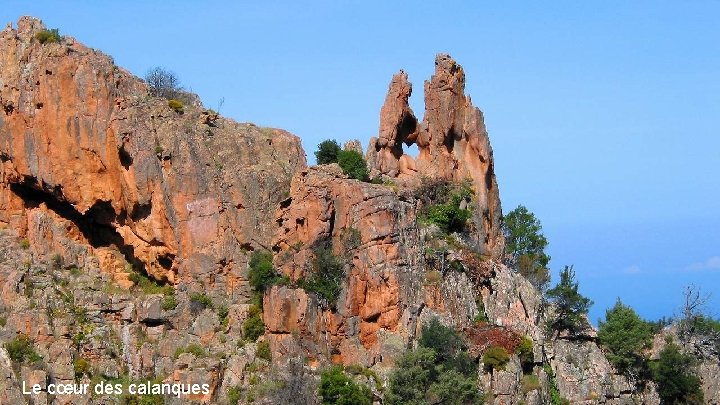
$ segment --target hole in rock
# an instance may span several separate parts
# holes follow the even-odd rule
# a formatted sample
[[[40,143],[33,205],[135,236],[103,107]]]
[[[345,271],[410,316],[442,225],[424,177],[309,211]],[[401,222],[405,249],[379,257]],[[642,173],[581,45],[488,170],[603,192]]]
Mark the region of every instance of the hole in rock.
[[[158,262],[164,269],[169,270],[173,267],[172,266],[175,256],[169,253],[158,257]]]
[[[150,214],[152,210],[152,204],[153,203],[149,202],[145,204],[135,203],[132,208],[130,216],[133,221],[138,221],[147,218]]]
[[[118,149],[118,154],[121,164],[127,171],[129,168],[133,163],[133,160],[130,154],[125,150],[124,145]]]

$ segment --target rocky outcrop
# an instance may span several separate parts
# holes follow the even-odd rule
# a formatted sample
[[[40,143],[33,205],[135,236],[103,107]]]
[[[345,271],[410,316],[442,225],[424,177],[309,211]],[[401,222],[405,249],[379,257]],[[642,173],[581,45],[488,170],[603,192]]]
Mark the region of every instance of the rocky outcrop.
[[[9,27],[0,33],[0,158],[0,223],[27,235],[37,253],[61,255],[67,261],[83,262],[92,254],[100,259],[101,268],[127,284],[126,262],[158,279],[176,283],[183,281],[225,294],[243,289],[246,251],[268,246],[273,232],[273,207],[286,195],[292,174],[306,165],[299,139],[284,131],[228,121],[194,103],[179,113],[170,108],[166,99],[150,97],[145,83],[114,64],[112,59],[65,36],[59,43],[39,43],[34,35],[44,28],[39,20],[23,17],[15,30]],[[90,248],[82,251],[69,250],[68,239]]]
[[[392,187],[349,180],[335,164],[307,169],[294,178],[289,198],[282,202],[277,221],[279,228],[273,240],[276,267],[294,282],[313,274],[314,249],[324,243],[331,243],[336,255],[344,261],[347,278],[342,283],[342,292],[335,308],[323,305],[315,295],[294,288],[274,288],[265,298],[265,317],[273,347],[278,354],[299,354],[286,349],[290,347],[302,348],[301,354],[315,359],[323,355],[346,364],[358,363],[368,366],[388,360],[412,342],[423,320],[436,313],[458,327],[467,325],[477,312],[472,284],[465,274],[454,272],[439,280],[428,282],[423,249],[432,236],[419,230],[416,221],[417,200],[401,200]],[[301,339],[291,345],[288,341],[293,340],[293,333]]]
[[[420,123],[408,105],[412,85],[403,71],[393,77],[381,113],[378,137],[371,140],[366,156],[376,183],[349,179],[337,164],[307,167],[298,137],[281,130],[237,123],[203,108],[196,96],[188,95],[182,110],[149,93],[146,83],[113,64],[112,59],[69,38],[42,44],[34,36],[44,28],[38,19],[25,18],[0,33],[0,229],[0,287],[0,341],[8,343],[25,337],[35,355],[22,359],[0,346],[0,403],[26,403],[17,382],[89,382],[94,378],[130,381],[153,379],[164,382],[208,384],[211,392],[180,399],[168,396],[165,403],[229,403],[231,390],[249,402],[272,386],[267,403],[317,403],[318,371],[335,362],[364,371],[355,378],[369,385],[378,404],[397,356],[416,345],[422,326],[434,317],[461,332],[479,366],[478,381],[491,404],[548,404],[553,391],[573,403],[659,403],[653,385],[641,393],[609,365],[592,332],[548,337],[544,329],[548,307],[532,284],[503,264],[500,202],[491,149],[481,113],[464,93],[464,70],[446,54],[436,57],[434,75],[425,85],[425,115]],[[430,202],[422,187],[467,182],[475,195],[461,201],[473,214],[466,231],[448,234],[422,218]],[[251,251],[271,250],[275,269],[280,274],[258,302],[251,300],[246,271]],[[328,251],[341,269],[336,300],[312,284]],[[110,397],[53,397],[42,391],[31,403],[114,403]],[[503,347],[511,358],[501,368],[483,364],[483,353],[491,346]],[[245,327],[261,328],[256,314],[261,306],[265,333],[256,340]],[[717,384],[704,377],[706,399],[717,400]],[[717,362],[705,361],[700,370],[707,375],[717,375]],[[418,145],[417,159],[405,154],[403,145]],[[533,353],[517,354],[517,348],[531,340]],[[360,142],[351,141],[344,148],[361,152]]]
[[[480,253],[500,259],[504,246],[504,241],[501,234],[500,223],[502,215],[498,187],[495,176],[492,152],[482,113],[464,93],[465,77],[463,69],[449,55],[439,54],[435,61],[435,73],[430,80],[425,82],[425,112],[423,121],[419,123],[408,103],[412,88],[406,73],[402,71],[393,77],[381,113],[379,136],[370,140],[367,156],[372,176],[382,175],[405,183],[416,184],[421,177],[437,178],[459,182],[471,178],[478,204],[476,216],[482,241]],[[416,159],[403,152],[402,144],[417,145],[419,153]]]

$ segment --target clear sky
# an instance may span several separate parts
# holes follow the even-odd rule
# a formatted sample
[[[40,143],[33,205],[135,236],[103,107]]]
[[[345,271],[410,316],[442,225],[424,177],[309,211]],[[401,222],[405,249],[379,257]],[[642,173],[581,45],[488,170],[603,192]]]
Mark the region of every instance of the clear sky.
[[[364,144],[377,133],[379,113],[391,75],[404,68],[415,86],[412,102],[417,115],[422,115],[422,82],[432,74],[435,53],[448,52],[466,69],[467,92],[484,112],[495,154],[497,174],[505,213],[522,202],[541,219],[550,244],[554,276],[566,264],[574,264],[582,292],[596,301],[590,315],[595,322],[618,297],[649,319],[673,314],[680,305],[682,286],[693,282],[714,295],[707,311],[720,316],[720,1],[629,1],[480,2],[338,1],[314,2],[126,1],[106,2],[5,0],[0,15],[5,24],[28,14],[42,18],[47,25],[115,57],[116,63],[141,76],[151,67],[161,65],[177,73],[185,87],[199,94],[207,106],[217,109],[223,99],[221,113],[237,120],[283,128],[300,136],[312,163],[312,151],[322,138],[359,139]]]

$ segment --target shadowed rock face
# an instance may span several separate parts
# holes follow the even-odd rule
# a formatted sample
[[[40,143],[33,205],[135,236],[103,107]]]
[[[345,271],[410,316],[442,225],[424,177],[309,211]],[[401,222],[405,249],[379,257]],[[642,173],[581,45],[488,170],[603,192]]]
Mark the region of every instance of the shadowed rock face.
[[[286,195],[293,172],[306,166],[299,139],[284,131],[236,123],[202,108],[198,100],[186,106],[182,115],[169,108],[165,99],[150,97],[145,83],[114,64],[112,59],[67,37],[58,43],[41,44],[33,37],[43,27],[39,20],[25,17],[20,20],[16,29],[6,28],[0,35],[0,154],[2,158],[0,193],[0,221],[28,236],[37,252],[74,256],[61,241],[65,235],[92,246],[104,269],[126,283],[124,264],[127,260],[159,281],[198,283],[226,294],[242,285],[246,251],[267,246],[274,229],[272,222],[274,207]],[[51,232],[37,233],[34,211],[47,211],[55,221],[66,225],[66,235]],[[66,260],[83,261],[82,256]]]
[[[412,88],[406,73],[402,71],[393,77],[381,112],[379,138],[371,138],[367,157],[373,176],[382,175],[404,183],[415,184],[423,177],[455,181],[472,180],[479,208],[476,213],[482,239],[482,253],[497,258],[502,254],[504,243],[500,230],[501,212],[498,186],[495,178],[492,151],[481,111],[472,105],[470,98],[464,94],[465,80],[463,69],[449,55],[439,54],[435,61],[435,73],[430,80],[425,82],[425,112],[423,122],[419,123],[408,103]],[[417,160],[402,152],[402,143],[409,145],[416,144],[419,150]]]

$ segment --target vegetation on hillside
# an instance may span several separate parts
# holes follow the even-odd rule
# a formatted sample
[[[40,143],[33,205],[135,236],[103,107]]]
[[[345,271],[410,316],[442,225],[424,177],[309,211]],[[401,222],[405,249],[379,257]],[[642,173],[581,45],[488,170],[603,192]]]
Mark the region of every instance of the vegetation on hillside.
[[[422,327],[417,349],[407,351],[396,360],[396,367],[390,375],[388,390],[385,399],[386,404],[423,404],[432,403],[465,404],[482,402],[483,395],[477,384],[477,364],[465,351],[465,346],[459,334],[453,330],[443,325],[437,319],[433,319]]]
[[[319,390],[318,393],[322,400],[322,405],[371,405],[372,399],[371,393],[368,387],[362,384],[357,383],[343,371],[342,366],[334,366],[321,373]]]
[[[703,398],[703,393],[700,387],[700,379],[692,372],[697,364],[697,359],[690,355],[682,352],[680,347],[668,338],[665,346],[660,353],[657,361],[651,364],[653,378],[658,387],[658,393],[664,404],[678,405],[682,404],[691,405],[699,405],[704,403]]]
[[[606,356],[616,369],[624,373],[639,374],[645,366],[646,358],[643,351],[650,347],[652,339],[651,325],[640,318],[632,308],[625,305],[618,299],[614,307],[606,311],[605,321],[600,320],[598,336],[599,341],[607,350]]]
[[[560,275],[560,281],[556,286],[546,292],[546,296],[550,302],[554,304],[554,313],[549,317],[547,325],[551,331],[566,331],[573,333],[580,331],[587,326],[587,322],[586,317],[589,309],[592,304],[592,300],[581,295],[578,290],[580,285],[575,279],[575,273],[572,266],[565,266]]]
[[[57,28],[53,29],[43,29],[39,31],[35,35],[35,39],[42,44],[59,42],[62,38]]]
[[[337,141],[332,139],[322,141],[315,152],[316,160],[318,165],[336,163],[342,168],[343,172],[351,178],[363,181],[370,181],[369,176],[369,170],[366,162],[362,154],[355,150],[342,150]]]
[[[314,293],[326,301],[332,307],[334,307],[342,289],[342,283],[345,277],[344,266],[340,258],[333,253],[332,248],[329,244],[316,247],[313,251],[314,255],[313,270],[306,278],[298,281],[298,286],[306,290]]]
[[[525,207],[520,205],[503,217],[502,229],[506,240],[506,251],[510,258],[512,268],[524,276],[537,288],[542,291],[546,288],[550,280],[550,274],[548,266],[551,257],[545,252],[548,242],[542,231],[541,222]]]
[[[462,183],[453,183],[445,181],[439,181],[423,179],[423,183],[416,193],[424,207],[417,218],[423,222],[436,225],[445,233],[464,232],[471,216],[471,212],[473,191],[470,184],[466,182]]]
[[[317,149],[314,153],[316,158],[316,161],[318,165],[334,163],[338,163],[338,156],[341,150],[341,148],[336,140],[332,139],[328,139],[323,141],[319,144]]]

